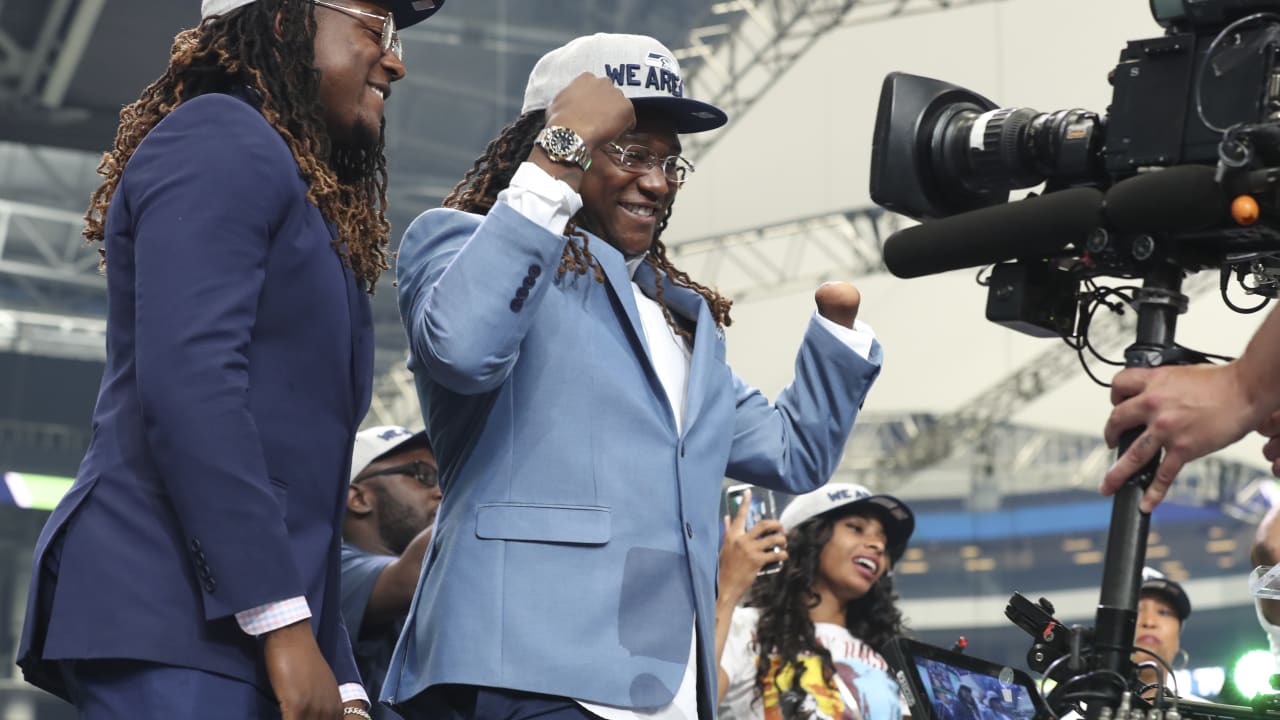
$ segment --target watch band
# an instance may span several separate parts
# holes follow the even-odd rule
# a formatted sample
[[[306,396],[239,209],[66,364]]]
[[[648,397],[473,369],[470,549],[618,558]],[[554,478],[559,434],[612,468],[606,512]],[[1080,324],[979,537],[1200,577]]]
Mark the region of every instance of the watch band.
[[[591,156],[581,136],[570,128],[559,126],[546,126],[538,135],[535,140],[535,144],[542,148],[552,162],[577,165],[585,172],[591,164]]]

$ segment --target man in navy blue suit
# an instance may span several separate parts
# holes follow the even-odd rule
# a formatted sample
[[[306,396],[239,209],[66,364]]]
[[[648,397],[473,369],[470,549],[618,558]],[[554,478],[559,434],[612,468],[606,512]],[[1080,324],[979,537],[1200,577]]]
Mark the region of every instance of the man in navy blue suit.
[[[83,718],[368,718],[366,701],[339,612],[339,548],[353,435],[368,406],[372,375],[372,330],[368,297],[385,265],[383,107],[393,82],[405,76],[396,29],[427,18],[441,0],[203,0],[201,25],[177,35],[167,72],[122,112],[116,142],[100,166],[105,179],[91,200],[86,237],[102,243],[109,292],[107,361],[93,420],[93,437],[73,487],[52,515],[39,540],[18,661],[29,681],[74,702]]]

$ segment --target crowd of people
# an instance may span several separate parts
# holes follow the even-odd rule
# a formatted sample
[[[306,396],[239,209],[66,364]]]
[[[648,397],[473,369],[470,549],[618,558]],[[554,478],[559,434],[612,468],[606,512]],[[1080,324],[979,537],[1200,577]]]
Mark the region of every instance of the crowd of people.
[[[895,720],[911,711],[880,649],[906,630],[891,576],[915,529],[914,513],[901,499],[830,480],[884,358],[855,286],[840,281],[820,285],[796,355],[794,380],[771,401],[728,367],[724,342],[732,301],[675,266],[663,240],[680,189],[695,173],[680,137],[724,126],[726,113],[689,95],[673,52],[649,36],[583,35],[541,57],[529,76],[520,112],[490,143],[439,208],[426,211],[404,232],[395,263],[396,292],[426,429],[379,427],[357,432],[369,404],[374,363],[369,298],[389,265],[383,109],[393,84],[407,75],[397,31],[432,16],[444,0],[202,0],[202,23],[177,35],[166,71],[126,108],[87,216],[87,237],[100,242],[109,295],[107,363],[93,419],[93,438],[73,486],[39,537],[18,660],[28,681],[72,701],[83,718],[606,718],[829,718]],[[1256,429],[1272,438],[1265,455],[1280,464],[1280,391],[1265,370],[1280,361],[1280,321],[1270,317],[1240,360],[1221,367],[1127,370],[1117,375],[1107,441],[1146,426],[1105,479],[1109,493],[1164,450],[1145,510],[1161,500],[1180,465]],[[1175,581],[1144,585],[1134,644],[1159,660],[1144,681],[1172,665],[1191,604]],[[719,517],[723,477],[797,496],[776,521]],[[1003,720],[1001,700],[963,683],[955,689],[954,719]],[[1280,547],[1273,517],[1259,533],[1258,561],[1272,562]],[[1258,615],[1278,643],[1280,611],[1262,601]]]

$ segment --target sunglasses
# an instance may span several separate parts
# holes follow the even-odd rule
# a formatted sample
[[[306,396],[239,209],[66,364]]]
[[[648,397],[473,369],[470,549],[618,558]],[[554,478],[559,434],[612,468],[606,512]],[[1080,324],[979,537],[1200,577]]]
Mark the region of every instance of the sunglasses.
[[[374,477],[396,475],[411,477],[426,488],[435,488],[438,484],[438,477],[437,470],[429,464],[421,460],[417,460],[412,462],[357,476],[352,482],[354,484]]]
[[[402,48],[392,12],[384,15],[350,8],[323,0],[310,0],[313,4],[343,13],[355,18],[366,17],[382,21],[382,27],[379,37],[383,53],[390,52],[398,59],[402,59]],[[375,32],[370,28],[370,32]]]

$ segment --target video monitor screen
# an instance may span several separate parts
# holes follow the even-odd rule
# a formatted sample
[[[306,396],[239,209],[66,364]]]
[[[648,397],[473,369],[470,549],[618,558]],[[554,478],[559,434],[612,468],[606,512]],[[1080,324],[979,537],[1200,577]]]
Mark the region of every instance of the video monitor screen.
[[[1036,716],[1037,708],[1027,688],[1013,682],[1012,676],[1005,679],[1010,682],[1001,682],[1000,678],[962,668],[934,659],[916,658],[915,667],[935,717],[939,720],[1031,720]]]
[[[887,646],[886,657],[898,672],[898,680],[908,687],[913,720],[1030,720],[1045,716],[1044,706],[1033,680],[1023,671],[904,638],[897,638]]]

